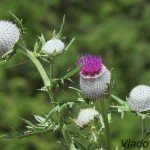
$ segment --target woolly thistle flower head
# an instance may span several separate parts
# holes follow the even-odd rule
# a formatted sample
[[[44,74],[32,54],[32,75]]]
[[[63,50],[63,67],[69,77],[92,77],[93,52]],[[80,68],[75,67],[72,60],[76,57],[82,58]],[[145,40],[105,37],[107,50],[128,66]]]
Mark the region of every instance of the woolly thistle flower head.
[[[103,65],[102,60],[100,56],[86,55],[84,56],[82,56],[78,59],[77,64],[79,66],[81,66],[80,73],[80,87],[82,91],[89,100],[97,100],[102,98],[107,94],[108,90],[108,85],[106,84],[110,83],[110,73],[107,68]]]
[[[12,49],[19,39],[20,32],[19,31],[18,27],[14,24],[12,22],[6,21],[2,21],[1,19],[0,24],[0,57],[9,50]]]
[[[62,53],[65,46],[63,42],[61,40],[54,38],[46,42],[43,48],[43,50],[46,54],[51,55],[53,55],[53,52],[56,51],[56,54],[61,54]]]
[[[79,114],[76,120],[77,124],[82,128],[85,126],[86,126],[93,121],[95,120],[93,119],[101,119],[101,117],[99,113],[99,112],[92,108],[86,108],[88,109],[84,109],[80,110]]]
[[[137,86],[131,90],[131,91],[128,98],[127,99],[128,105],[130,109],[134,111],[141,112],[150,110],[150,86],[143,85],[139,85]]]

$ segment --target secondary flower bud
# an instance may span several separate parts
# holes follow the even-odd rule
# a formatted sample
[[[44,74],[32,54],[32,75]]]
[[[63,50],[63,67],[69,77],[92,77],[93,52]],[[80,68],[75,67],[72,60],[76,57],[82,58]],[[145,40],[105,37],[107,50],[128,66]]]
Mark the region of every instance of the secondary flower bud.
[[[20,34],[19,30],[17,26],[11,22],[7,21],[0,21],[0,57],[9,50],[11,50],[17,42],[19,40],[19,36]]]
[[[82,56],[78,61],[77,64],[78,66],[82,66],[80,72],[80,87],[82,91],[88,99],[93,100],[97,100],[101,98],[106,94],[107,94],[108,90],[108,85],[106,84],[110,83],[110,73],[106,67],[102,64],[102,60],[101,57],[97,56],[87,55],[86,56]]]
[[[63,42],[61,40],[54,38],[46,42],[43,48],[43,50],[46,54],[51,55],[52,55],[55,50],[57,54],[58,54],[62,53],[65,46]]]
[[[88,109],[83,109],[80,111],[78,116],[76,120],[77,124],[81,127],[83,127],[87,125],[91,122],[95,120],[93,119],[100,119],[101,117],[99,113],[99,112],[92,108],[86,108]]]
[[[139,85],[137,86],[131,90],[131,91],[128,98],[127,99],[128,105],[130,109],[134,111],[141,112],[150,110],[150,86],[143,85]]]

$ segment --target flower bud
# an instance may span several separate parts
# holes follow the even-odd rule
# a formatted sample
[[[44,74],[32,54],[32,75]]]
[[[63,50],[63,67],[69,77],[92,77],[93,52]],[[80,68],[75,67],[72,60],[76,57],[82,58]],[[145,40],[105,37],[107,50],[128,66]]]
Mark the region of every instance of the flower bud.
[[[143,85],[139,85],[137,86],[131,90],[131,91],[128,98],[127,99],[128,105],[130,109],[134,111],[141,112],[150,110],[150,86]]]
[[[80,74],[80,87],[82,91],[89,100],[96,100],[100,99],[104,97],[104,95],[108,93],[108,85],[106,84],[110,83],[110,72],[108,70],[102,63],[101,57],[89,55],[85,56],[83,56],[78,60],[77,65],[79,66],[84,65],[81,67]]]
[[[19,35],[20,35],[19,29],[16,25],[11,22],[7,21],[2,21],[1,19],[0,24],[0,56],[1,58],[3,54],[12,49],[19,39]]]
[[[46,54],[51,55],[53,55],[53,52],[56,51],[56,54],[61,54],[62,53],[65,46],[63,42],[61,40],[54,38],[46,42],[43,48],[43,50]]]
[[[100,119],[101,117],[99,113],[99,112],[92,108],[86,108],[88,109],[84,109],[80,110],[79,114],[76,120],[77,124],[82,128],[85,126],[86,126],[93,121],[95,120],[93,119]]]

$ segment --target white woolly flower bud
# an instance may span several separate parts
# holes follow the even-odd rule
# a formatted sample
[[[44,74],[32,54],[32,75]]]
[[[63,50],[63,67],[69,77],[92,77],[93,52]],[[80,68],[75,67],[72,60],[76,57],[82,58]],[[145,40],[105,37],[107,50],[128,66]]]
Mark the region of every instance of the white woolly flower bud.
[[[92,108],[86,108],[88,109],[84,109],[80,110],[79,114],[76,120],[77,124],[82,128],[87,125],[91,122],[95,120],[93,119],[100,119],[101,117],[99,113],[99,112]]]
[[[19,36],[20,34],[19,29],[16,25],[11,22],[7,21],[0,21],[0,57],[6,52],[14,47],[15,43],[17,43],[18,39],[19,41]]]
[[[80,87],[82,91],[88,99],[93,100],[97,100],[101,98],[103,98],[104,95],[107,94],[108,90],[108,85],[107,85],[110,81],[110,73],[107,68],[106,68],[103,64],[102,69],[100,73],[95,75],[96,76],[86,76],[80,73]]]
[[[150,86],[143,85],[139,85],[137,86],[131,90],[131,91],[128,98],[127,99],[129,108],[134,111],[141,112],[145,111],[150,110]]]
[[[52,55],[55,50],[56,50],[57,55],[58,54],[62,53],[63,50],[65,46],[63,42],[61,40],[54,38],[46,42],[43,48],[43,50],[46,54],[51,55]]]

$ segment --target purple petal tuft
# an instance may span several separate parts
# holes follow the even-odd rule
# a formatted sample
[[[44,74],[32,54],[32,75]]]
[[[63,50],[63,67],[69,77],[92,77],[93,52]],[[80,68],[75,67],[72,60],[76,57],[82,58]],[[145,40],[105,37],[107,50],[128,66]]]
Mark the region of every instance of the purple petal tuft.
[[[94,76],[94,75],[99,73],[101,71],[102,67],[102,60],[100,56],[84,55],[86,56],[81,56],[77,62],[77,66],[82,66],[80,71],[83,75],[87,75]]]

